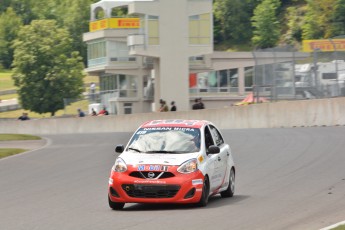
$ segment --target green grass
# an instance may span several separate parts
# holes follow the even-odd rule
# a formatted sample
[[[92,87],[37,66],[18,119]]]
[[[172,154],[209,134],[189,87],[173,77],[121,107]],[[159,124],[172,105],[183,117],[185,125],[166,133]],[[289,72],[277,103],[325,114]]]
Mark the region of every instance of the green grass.
[[[80,100],[82,101],[75,102],[65,108],[67,109],[57,111],[55,115],[57,117],[66,115],[71,116],[75,115],[76,117],[77,115],[77,109],[79,108],[83,110],[87,115],[88,113],[88,108],[89,102],[86,100]],[[46,118],[52,117],[50,113],[46,113],[42,114],[37,113],[21,109],[20,110],[8,111],[4,112],[0,112],[0,118],[17,118],[22,115],[23,112],[26,112],[31,119]]]
[[[0,148],[0,159],[6,157],[17,154],[21,153],[26,151],[27,150],[14,148],[8,149],[4,149]]]
[[[2,140],[3,141],[7,141],[22,140],[39,140],[42,138],[40,137],[31,135],[23,134],[0,134],[0,144]],[[0,148],[0,159],[6,157],[17,154],[27,151],[28,150],[23,149],[13,148]]]
[[[0,141],[4,141],[21,140],[39,140],[42,138],[40,137],[31,135],[23,134],[0,134]]]
[[[333,230],[345,230],[345,225],[341,225],[337,227],[332,229]]]
[[[0,95],[0,99],[3,100],[7,100],[16,98],[19,96],[16,94],[7,94],[3,95]]]
[[[14,86],[14,82],[11,76],[12,74],[12,72],[10,71],[4,71],[0,72],[0,90],[9,90],[17,88]]]
[[[97,83],[98,83],[99,80],[97,76],[86,76],[84,79],[84,83],[89,84],[92,82]]]

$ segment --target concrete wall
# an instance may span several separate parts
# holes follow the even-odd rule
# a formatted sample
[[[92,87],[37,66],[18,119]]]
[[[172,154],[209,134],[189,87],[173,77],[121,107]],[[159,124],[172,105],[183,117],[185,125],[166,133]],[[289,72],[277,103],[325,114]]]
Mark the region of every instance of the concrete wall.
[[[97,117],[73,118],[51,118],[25,121],[9,120],[0,120],[0,133],[46,134],[83,133],[112,132],[133,132],[142,122],[153,119],[201,119],[210,120],[222,129],[262,128],[293,127],[328,126],[345,125],[345,97],[340,98],[297,101],[288,101],[272,103],[268,103],[245,106],[216,109],[196,110],[177,112],[157,113],[149,113],[125,115]]]

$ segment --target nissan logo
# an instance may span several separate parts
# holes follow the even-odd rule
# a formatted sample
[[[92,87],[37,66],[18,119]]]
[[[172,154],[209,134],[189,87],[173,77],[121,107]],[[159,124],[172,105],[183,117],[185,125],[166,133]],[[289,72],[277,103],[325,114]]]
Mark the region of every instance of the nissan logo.
[[[154,178],[155,177],[155,173],[153,172],[149,172],[148,175],[149,178]]]

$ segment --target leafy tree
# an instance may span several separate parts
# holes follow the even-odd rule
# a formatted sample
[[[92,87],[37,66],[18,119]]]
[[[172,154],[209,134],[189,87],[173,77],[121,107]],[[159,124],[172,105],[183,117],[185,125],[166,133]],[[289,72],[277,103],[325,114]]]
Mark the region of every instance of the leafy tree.
[[[11,2],[11,0],[0,0],[0,15],[3,11],[4,13],[9,6],[10,6]]]
[[[32,10],[35,3],[40,2],[36,0],[11,0],[11,7],[13,8],[17,15],[20,15],[22,19],[23,23],[23,24],[28,25],[32,20],[37,19],[37,17]]]
[[[307,0],[307,10],[305,18],[305,23],[303,26],[303,39],[319,39],[332,37],[332,17],[334,10],[336,0]]]
[[[301,6],[297,7],[293,6],[286,8],[286,12],[285,16],[287,23],[287,30],[285,34],[283,34],[283,39],[285,43],[289,44],[293,44],[302,41],[302,28],[304,21],[305,7]]]
[[[71,50],[71,41],[67,29],[59,28],[54,20],[35,20],[29,25],[23,26],[20,30],[17,38],[14,42],[14,73],[13,77],[15,84],[19,89],[18,92],[20,101],[23,108],[39,113],[43,113],[50,112],[53,117],[56,111],[64,107],[63,98],[76,98],[80,96],[83,91],[84,66],[78,53]]]
[[[11,46],[12,41],[16,38],[17,34],[17,32],[21,26],[22,25],[20,17],[17,16],[11,7],[9,7],[4,13],[0,15],[0,63],[4,68],[9,69],[11,66],[13,59],[13,49]]]
[[[32,2],[32,7],[31,7],[33,14],[35,17],[35,19],[42,20],[50,20],[48,19],[55,20],[59,20],[59,14],[61,10],[61,5],[63,0],[45,0],[43,1],[36,1]]]
[[[336,0],[334,7],[334,9],[331,20],[332,25],[332,29],[331,31],[332,37],[341,35],[345,35],[345,0]]]
[[[80,53],[83,58],[85,64],[86,63],[87,57],[87,49],[86,45],[83,41],[83,33],[89,32],[90,8],[90,4],[94,2],[90,0],[76,0],[72,1],[66,0],[61,0],[65,2],[61,4],[61,10],[59,16],[63,27],[65,27],[69,32],[71,36],[72,40],[72,48]]]
[[[249,42],[252,35],[252,31],[250,18],[253,13],[253,11],[257,4],[257,0],[216,0],[214,3],[214,36],[216,42],[222,42],[230,40],[230,42],[235,43],[245,43]]]
[[[264,0],[254,9],[254,15],[252,18],[252,25],[254,29],[252,41],[255,46],[262,48],[266,48],[275,46],[279,40],[280,36],[280,24],[278,20],[277,13],[279,9],[280,5],[280,0]]]

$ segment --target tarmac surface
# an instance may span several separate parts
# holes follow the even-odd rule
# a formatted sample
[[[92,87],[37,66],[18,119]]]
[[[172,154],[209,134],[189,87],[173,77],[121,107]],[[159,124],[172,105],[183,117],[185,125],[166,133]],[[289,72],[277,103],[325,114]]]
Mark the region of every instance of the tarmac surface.
[[[39,149],[43,147],[47,144],[47,140],[46,139],[42,139],[40,140],[29,140],[11,141],[0,141],[0,148],[15,148],[29,150],[34,150]]]
[[[231,145],[236,165],[236,187],[234,197],[224,199],[218,195],[211,198],[207,207],[199,208],[188,205],[146,204],[126,204],[122,211],[112,211],[107,205],[107,191],[108,177],[117,155],[114,151],[116,144],[126,144],[132,133],[106,133],[59,135],[44,135],[46,143],[38,141],[43,148],[35,141],[6,143],[16,147],[30,147],[39,149],[0,160],[0,229],[13,230],[27,229],[44,230],[54,230],[58,229],[69,230],[122,229],[131,230],[154,229],[166,230],[175,229],[202,230],[206,229],[235,230],[251,229],[260,230],[316,230],[344,220],[345,212],[345,173],[344,169],[345,155],[345,127],[315,127],[311,128],[295,128],[222,130],[225,141]]]

